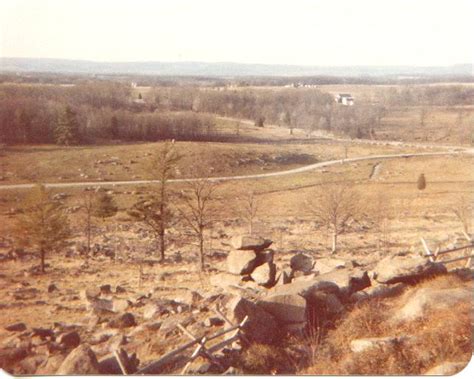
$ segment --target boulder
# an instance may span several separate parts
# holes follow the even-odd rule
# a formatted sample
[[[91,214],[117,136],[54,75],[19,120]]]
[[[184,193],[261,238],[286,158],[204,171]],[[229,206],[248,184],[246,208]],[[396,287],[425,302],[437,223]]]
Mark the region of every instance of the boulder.
[[[391,348],[395,347],[408,340],[410,337],[379,337],[377,338],[366,338],[356,339],[351,341],[350,346],[351,351],[355,353],[359,353],[367,351],[373,349],[382,349]]]
[[[13,332],[21,332],[26,330],[27,328],[25,324],[21,322],[17,323],[11,324],[5,327],[5,330]]]
[[[256,256],[255,252],[251,251],[243,250],[235,250],[231,251],[227,257],[227,269],[229,273],[240,275],[247,275],[253,272],[256,266]]]
[[[257,305],[270,314],[281,324],[301,323],[306,322],[306,301],[300,294],[281,292],[282,293],[277,292],[265,297],[257,302]]]
[[[63,362],[66,356],[61,354],[57,354],[59,355],[53,355],[49,356],[47,360],[42,363],[36,370],[35,375],[46,375],[51,376],[55,374],[58,370],[59,367]]]
[[[300,271],[306,273],[308,273],[312,271],[314,266],[313,259],[309,256],[305,254],[301,253],[299,253],[295,255],[290,259],[290,266],[293,271]]]
[[[436,262],[432,262],[423,257],[401,253],[396,255],[386,257],[379,262],[374,269],[374,278],[377,282],[387,284],[392,284],[401,282],[410,284],[415,283],[420,280],[438,275],[447,273],[447,269],[442,263]]]
[[[468,362],[451,362],[447,361],[449,362],[444,362],[432,368],[423,374],[426,375],[431,375],[450,376],[456,374],[460,372],[467,366]]]
[[[278,333],[278,326],[274,317],[270,314],[254,303],[240,296],[236,296],[228,302],[227,307],[229,318],[235,322],[240,323],[247,315],[248,319],[243,329],[247,338],[255,342],[267,344],[273,342]]]
[[[337,269],[345,268],[347,263],[343,260],[332,258],[322,258],[316,260],[313,270],[318,272],[320,274],[324,274],[333,271]]]
[[[328,320],[332,320],[336,316],[343,312],[345,308],[339,299],[336,295],[332,293],[328,293],[323,291],[314,290],[306,294],[305,298],[307,302],[307,310],[310,323],[314,323],[317,325],[317,321]]]
[[[276,265],[273,263],[265,263],[258,267],[252,272],[251,277],[254,281],[260,285],[265,286],[270,286],[275,283],[276,273]]]
[[[45,354],[38,354],[34,355],[28,356],[19,363],[19,370],[16,372],[19,374],[31,374],[29,375],[36,373],[37,369],[47,360],[47,355]]]
[[[6,370],[15,367],[16,364],[22,360],[27,357],[30,352],[27,346],[20,347],[4,348],[0,349],[0,367]]]
[[[108,323],[108,326],[112,328],[126,328],[134,326],[136,326],[135,316],[131,313],[125,313],[121,315],[120,315],[113,319]]]
[[[450,288],[446,289],[422,288],[412,292],[407,293],[402,300],[404,304],[400,310],[395,313],[392,320],[399,323],[408,322],[423,317],[427,311],[431,310],[451,308],[462,302],[468,303],[472,303],[472,293],[469,289],[463,288]]]
[[[258,236],[248,235],[235,236],[231,241],[231,244],[235,249],[240,250],[251,250],[257,252],[262,251],[270,246],[274,242],[272,241]]]
[[[79,335],[76,331],[71,331],[73,332],[69,332],[61,334],[58,339],[58,343],[65,347],[69,349],[72,348],[79,346],[81,339]]]
[[[91,349],[88,344],[83,344],[72,350],[62,363],[55,374],[60,375],[96,375],[100,374],[100,370],[98,362],[96,357],[94,353]]]
[[[55,291],[59,291],[58,290],[57,286],[53,283],[49,284],[49,285],[47,289],[48,293],[51,293]]]
[[[329,282],[333,283],[339,287],[343,291],[345,295],[350,295],[355,292],[359,291],[371,286],[371,282],[367,272],[359,269],[338,269],[316,277],[314,281],[325,282]]]
[[[380,284],[369,288],[362,291],[351,294],[350,299],[351,302],[356,302],[365,300],[369,299],[380,298],[387,298],[391,297],[398,296],[403,293],[403,291],[407,288],[407,284],[403,283],[399,283],[392,285],[388,285]]]
[[[65,358],[65,355],[59,354],[51,356],[38,367],[35,373],[35,375],[46,375],[51,376],[55,374],[58,370]]]

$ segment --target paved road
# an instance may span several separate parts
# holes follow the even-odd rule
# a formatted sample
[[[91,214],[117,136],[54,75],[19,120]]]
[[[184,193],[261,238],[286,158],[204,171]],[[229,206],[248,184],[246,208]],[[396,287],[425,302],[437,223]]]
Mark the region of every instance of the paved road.
[[[259,174],[207,178],[204,179],[214,182],[218,182],[238,180],[259,179],[292,175],[302,173],[313,170],[338,164],[344,164],[361,161],[379,160],[383,160],[414,157],[422,157],[458,155],[463,153],[472,154],[474,153],[472,150],[465,150],[461,151],[416,153],[393,154],[383,155],[375,155],[356,157],[340,160],[342,159],[321,162],[288,170]],[[158,183],[158,180],[130,180],[126,181],[100,181],[57,183],[44,183],[45,187],[50,188],[73,188],[77,187],[106,186],[142,185]],[[30,189],[35,186],[34,182],[27,184],[12,184],[0,185],[0,190]],[[186,179],[173,179],[169,181],[174,183],[193,182],[204,178],[190,178]]]

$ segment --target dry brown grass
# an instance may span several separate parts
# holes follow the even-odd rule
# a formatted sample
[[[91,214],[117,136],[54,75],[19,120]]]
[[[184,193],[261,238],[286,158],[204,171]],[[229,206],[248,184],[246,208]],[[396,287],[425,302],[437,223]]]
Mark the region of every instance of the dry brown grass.
[[[339,322],[334,330],[329,331],[324,341],[313,349],[315,353],[312,358],[312,364],[299,370],[300,374],[377,375],[417,375],[422,374],[432,367],[445,361],[468,362],[472,356],[471,337],[471,303],[460,303],[457,307],[429,312],[422,319],[399,325],[394,325],[388,321],[395,309],[397,303],[380,300],[372,300],[357,306],[345,317]],[[350,342],[356,338],[388,337],[408,336],[413,337],[392,348],[373,349],[360,353],[353,353],[350,349]],[[447,275],[421,283],[413,290],[426,287],[441,288],[457,287],[466,284],[453,275]]]

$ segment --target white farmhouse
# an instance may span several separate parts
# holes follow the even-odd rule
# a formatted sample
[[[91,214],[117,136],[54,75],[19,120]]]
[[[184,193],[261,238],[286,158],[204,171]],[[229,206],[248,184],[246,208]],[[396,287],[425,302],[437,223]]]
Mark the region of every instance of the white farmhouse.
[[[354,105],[354,99],[351,94],[338,94],[335,98],[335,100],[336,102],[347,106],[351,106]]]

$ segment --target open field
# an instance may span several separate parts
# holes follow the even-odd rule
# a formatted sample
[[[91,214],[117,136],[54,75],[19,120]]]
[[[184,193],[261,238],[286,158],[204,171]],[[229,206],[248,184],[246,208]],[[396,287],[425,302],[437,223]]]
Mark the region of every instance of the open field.
[[[0,362],[11,373],[22,374],[62,372],[60,367],[76,345],[60,342],[69,331],[77,332],[81,347],[87,345],[101,363],[99,373],[119,373],[104,364],[119,347],[138,356],[141,368],[188,341],[176,327],[179,322],[195,335],[220,332],[223,321],[212,310],[219,303],[234,323],[242,319],[231,305],[235,300],[252,302],[247,311],[258,327],[246,336],[260,336],[249,345],[243,342],[218,358],[225,367],[233,366],[239,373],[318,374],[423,374],[448,360],[464,366],[471,354],[470,311],[473,303],[465,294],[472,294],[472,271],[462,271],[465,260],[446,264],[447,273],[389,284],[377,281],[383,259],[420,259],[428,266],[420,240],[423,236],[432,251],[469,243],[463,232],[472,224],[472,213],[462,220],[455,211],[470,207],[474,196],[474,155],[457,137],[459,129],[439,139],[433,137],[446,133],[457,112],[443,108],[431,109],[424,128],[410,128],[420,109],[413,107],[388,113],[377,136],[386,140],[407,140],[407,144],[333,138],[333,134],[318,130],[308,137],[306,131],[296,127],[290,136],[288,129],[273,125],[257,128],[252,121],[221,117],[214,120],[221,133],[239,134],[240,141],[216,142],[177,141],[172,145],[181,158],[172,177],[179,179],[275,173],[330,160],[341,160],[336,164],[290,175],[219,182],[209,203],[210,215],[204,233],[205,272],[201,271],[198,238],[181,213],[186,206],[186,194],[193,193],[189,183],[168,182],[174,222],[166,231],[166,259],[159,261],[159,239],[145,222],[138,221],[129,212],[137,202],[157,196],[158,185],[133,183],[96,189],[110,181],[156,179],[156,154],[165,146],[163,142],[117,143],[65,147],[47,144],[3,146],[0,158],[0,184],[95,182],[93,188],[52,188],[50,195],[61,203],[73,232],[63,250],[46,252],[46,273],[40,273],[36,248],[23,246],[17,238],[19,222],[27,212],[25,200],[30,190],[0,188],[0,310]],[[259,285],[252,275],[240,275],[229,272],[229,256],[247,252],[233,248],[233,238],[250,233],[245,210],[251,192],[257,207],[251,234],[274,241],[267,251],[277,272],[269,284]],[[358,210],[339,234],[337,252],[331,253],[333,234],[327,224],[317,218],[313,207],[342,183],[353,191]],[[315,289],[315,299],[290,293],[297,314],[305,319],[290,325],[278,318],[280,308],[289,304],[275,300],[276,308],[259,307],[293,286],[314,289],[327,274],[338,295]],[[117,213],[109,218],[92,217],[92,252],[86,253],[84,200],[92,190],[109,194],[117,205]],[[439,310],[429,302],[421,317],[396,325],[390,316],[400,314],[419,291],[434,291],[432,301],[442,305],[446,296],[455,300]],[[366,338],[401,338],[405,355],[390,345],[361,354],[352,350],[353,341]],[[348,295],[341,278],[363,272],[370,277],[369,286]],[[292,259],[302,254],[315,263],[307,273],[293,268]],[[202,356],[187,369],[193,373],[222,372],[213,366],[204,372]],[[382,159],[378,155],[428,153],[443,152],[449,155],[401,157]],[[184,366],[180,360],[153,373],[180,373]],[[259,335],[271,323],[279,325],[270,342]],[[4,329],[23,322],[26,330],[17,331]],[[424,174],[427,188],[417,189],[420,174]],[[453,252],[449,257],[463,257],[470,249]],[[133,322],[123,324],[122,316],[132,314]],[[291,283],[276,282],[289,273]],[[377,291],[395,293],[388,296],[374,296]],[[368,157],[356,163],[345,158]],[[267,326],[257,323],[264,316]],[[111,310],[100,306],[111,303]],[[470,112],[466,124],[473,120]]]

